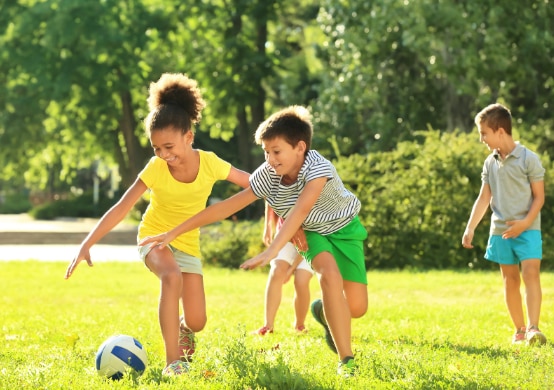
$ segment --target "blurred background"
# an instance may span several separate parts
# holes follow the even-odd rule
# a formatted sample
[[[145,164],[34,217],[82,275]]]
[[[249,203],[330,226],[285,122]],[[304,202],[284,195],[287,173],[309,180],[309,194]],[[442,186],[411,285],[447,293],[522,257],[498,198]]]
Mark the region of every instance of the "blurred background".
[[[143,128],[149,84],[166,72],[181,72],[198,81],[208,105],[196,130],[195,147],[211,151],[250,173],[264,160],[260,148],[253,143],[253,131],[273,111],[292,104],[308,105],[313,115],[315,134],[313,147],[335,163],[346,183],[363,201],[362,219],[369,233],[367,260],[368,267],[405,268],[488,267],[481,259],[488,232],[488,215],[477,232],[481,239],[472,251],[460,251],[461,236],[480,185],[480,171],[488,150],[480,142],[472,118],[487,104],[501,102],[512,110],[516,138],[539,154],[547,171],[547,203],[543,211],[545,257],[554,255],[552,192],[554,188],[549,182],[550,156],[554,146],[552,106],[554,99],[554,8],[548,0],[464,0],[331,0],[323,1],[219,0],[163,0],[1,0],[0,11],[0,214],[29,213],[36,218],[98,217],[118,199],[153,154]],[[264,206],[259,202],[236,217],[236,221],[259,221]],[[214,190],[213,199],[226,197],[239,189],[219,184]],[[144,205],[138,205],[131,218],[139,219]]]

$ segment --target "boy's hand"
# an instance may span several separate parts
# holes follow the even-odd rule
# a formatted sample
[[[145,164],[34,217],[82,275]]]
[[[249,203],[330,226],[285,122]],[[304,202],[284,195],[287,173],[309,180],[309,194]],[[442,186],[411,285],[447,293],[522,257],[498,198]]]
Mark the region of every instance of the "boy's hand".
[[[140,246],[144,246],[148,244],[152,244],[152,243],[161,247],[162,248],[166,247],[172,240],[173,239],[170,239],[167,233],[163,233],[158,235],[150,237],[147,237],[139,241],[138,245]]]
[[[242,264],[241,263],[240,268],[247,270],[251,270],[260,266],[264,266],[270,262],[273,257],[268,256],[268,255],[266,250],[255,257],[250,259],[246,261]]]
[[[68,279],[72,274],[77,266],[83,259],[86,260],[87,264],[91,267],[93,266],[90,255],[89,250],[84,248],[81,248],[78,254],[71,262],[66,270],[65,279]]]
[[[527,225],[523,220],[516,220],[512,221],[506,221],[506,224],[510,227],[503,232],[502,237],[504,239],[515,238],[519,236],[522,232],[526,230],[528,226]]]
[[[472,242],[474,234],[474,230],[472,229],[466,228],[462,240],[462,246],[469,249],[473,248]]]

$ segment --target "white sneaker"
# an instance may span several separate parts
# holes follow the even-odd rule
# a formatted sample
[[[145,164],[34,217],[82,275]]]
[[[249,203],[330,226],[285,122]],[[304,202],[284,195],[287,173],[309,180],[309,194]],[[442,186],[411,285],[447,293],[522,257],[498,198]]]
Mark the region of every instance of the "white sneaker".
[[[531,345],[537,344],[538,345],[545,345],[547,340],[545,335],[539,330],[537,326],[533,325],[527,329],[526,335],[526,339],[528,344]]]

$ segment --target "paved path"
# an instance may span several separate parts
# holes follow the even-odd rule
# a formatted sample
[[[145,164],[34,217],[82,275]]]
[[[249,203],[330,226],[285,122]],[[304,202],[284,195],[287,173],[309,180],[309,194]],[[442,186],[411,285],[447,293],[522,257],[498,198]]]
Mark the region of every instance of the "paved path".
[[[81,241],[96,224],[96,219],[63,218],[52,221],[37,221],[25,214],[16,215],[0,215],[0,261],[17,260],[70,261],[75,255]],[[105,261],[139,261],[135,243],[137,226],[122,222],[97,244],[91,248],[91,255],[94,262]]]

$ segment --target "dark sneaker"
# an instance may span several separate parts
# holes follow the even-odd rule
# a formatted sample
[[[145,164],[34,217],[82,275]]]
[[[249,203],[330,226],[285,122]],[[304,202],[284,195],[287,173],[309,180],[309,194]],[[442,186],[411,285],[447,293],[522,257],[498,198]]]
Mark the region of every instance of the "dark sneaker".
[[[323,304],[321,299],[317,299],[312,302],[311,307],[311,312],[315,320],[324,327],[325,333],[325,339],[327,344],[334,353],[338,353],[333,339],[328,326],[324,317]]]
[[[349,356],[340,361],[338,365],[337,374],[341,376],[346,378],[354,376],[357,368],[354,358],[355,357]]]
[[[521,344],[525,342],[526,340],[526,329],[524,328],[519,328],[514,334],[512,340],[512,344]]]
[[[537,344],[538,345],[542,345],[546,344],[546,338],[544,334],[539,330],[537,326],[533,325],[528,328],[526,333],[525,336],[525,340],[526,338],[528,344],[531,345]]]
[[[186,327],[183,316],[181,316],[180,320],[179,337],[179,341],[180,355],[182,360],[188,362],[192,361],[192,355],[194,354],[196,345],[195,339],[195,335],[193,331]]]

